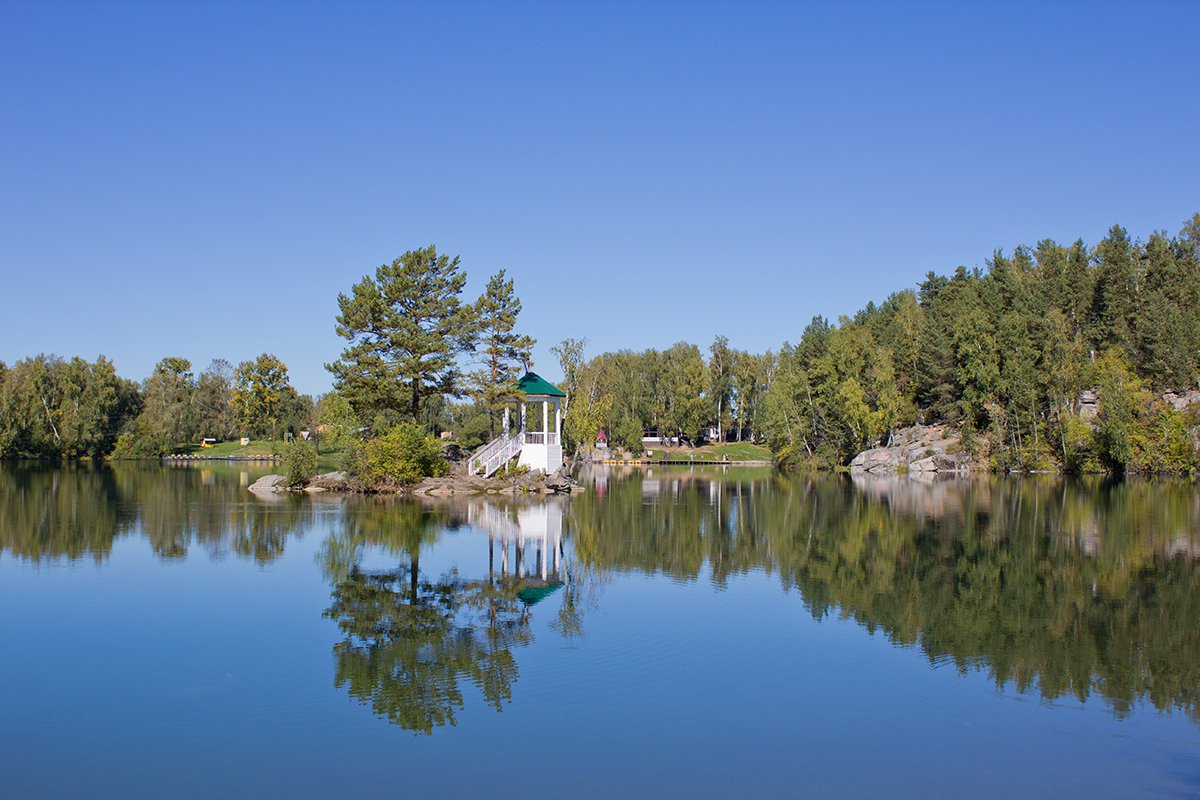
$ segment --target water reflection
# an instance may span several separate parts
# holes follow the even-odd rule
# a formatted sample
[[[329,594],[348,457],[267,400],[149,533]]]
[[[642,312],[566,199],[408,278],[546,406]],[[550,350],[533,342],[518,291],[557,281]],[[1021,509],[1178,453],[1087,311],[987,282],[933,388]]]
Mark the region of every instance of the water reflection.
[[[19,464],[0,468],[0,551],[29,561],[91,559],[99,563],[110,557],[115,541],[126,536],[141,536],[161,559],[182,559],[197,545],[217,559],[230,553],[266,564],[282,556],[288,539],[301,536],[311,527],[316,506],[300,497],[284,496],[273,503],[259,502],[239,485],[245,483],[241,471],[224,468],[167,468],[147,464],[70,465],[59,468]]]
[[[853,618],[870,631],[881,631],[899,645],[919,647],[933,663],[952,663],[961,670],[986,669],[997,683],[1048,698],[1100,696],[1121,716],[1145,699],[1161,710],[1180,709],[1197,721],[1200,685],[1200,596],[1196,555],[1200,550],[1200,499],[1192,483],[1035,480],[910,481],[903,478],[850,480],[827,477],[748,480],[669,475],[648,491],[647,479],[610,482],[605,496],[583,495],[573,499],[569,524],[575,557],[582,562],[694,580],[706,569],[716,585],[733,575],[757,569],[777,574],[784,589],[798,589],[809,612],[819,620],[833,613]]]
[[[1053,698],[1100,698],[1120,716],[1145,703],[1200,719],[1200,496],[1192,483],[1053,479],[917,481],[901,478],[817,476],[799,478],[712,469],[600,472],[591,476],[593,492],[522,502],[488,497],[417,501],[287,496],[264,503],[245,490],[249,477],[234,470],[115,465],[53,469],[20,466],[0,468],[0,552],[27,561],[110,558],[116,541],[140,536],[160,559],[179,559],[194,550],[268,563],[284,554],[289,541],[319,523],[322,534],[318,563],[332,594],[326,613],[342,637],[334,649],[336,684],[376,712],[409,730],[425,733],[455,722],[473,687],[497,711],[509,701],[519,676],[517,653],[533,643],[535,614],[558,636],[583,636],[586,613],[610,575],[628,571],[723,587],[738,575],[764,571],[799,597],[813,618],[843,617],[924,653],[933,664],[986,671],[998,685]],[[421,566],[449,531],[478,537],[478,556],[432,576]],[[366,569],[368,553],[391,559],[385,569]]]
[[[495,503],[480,499],[429,503],[373,499],[354,504],[347,512],[344,526],[328,540],[320,553],[325,574],[334,582],[333,603],[324,614],[335,621],[345,638],[334,646],[335,684],[391,722],[415,733],[431,734],[436,727],[454,724],[465,703],[463,683],[474,685],[488,705],[501,712],[520,673],[513,650],[533,643],[530,608],[564,587],[566,577],[562,559],[562,504],[554,501]],[[486,534],[486,576],[466,579],[457,568],[434,580],[421,574],[420,553],[443,531],[467,525]],[[398,569],[367,571],[358,564],[367,548],[376,548],[401,558]],[[576,635],[580,627],[571,599],[562,605],[571,609],[572,623],[563,632]],[[569,589],[563,597],[576,597]]]

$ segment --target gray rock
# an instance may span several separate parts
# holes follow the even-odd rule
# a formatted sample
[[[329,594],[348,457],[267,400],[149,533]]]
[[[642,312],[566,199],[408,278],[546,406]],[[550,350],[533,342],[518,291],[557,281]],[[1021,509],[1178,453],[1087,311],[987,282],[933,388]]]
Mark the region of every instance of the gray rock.
[[[272,474],[263,477],[257,480],[248,487],[251,492],[273,492],[286,487],[287,479],[285,476]]]
[[[908,466],[910,473],[933,473],[965,471],[965,464],[954,458],[943,454],[936,455],[913,461]]]
[[[1081,392],[1078,398],[1079,412],[1080,416],[1085,419],[1095,419],[1098,415],[1098,394],[1096,390],[1088,389]]]
[[[576,482],[564,470],[560,469],[547,477],[545,481],[545,486],[547,490],[556,493],[570,492]]]
[[[895,472],[901,464],[907,464],[907,449],[903,447],[884,447],[866,450],[856,456],[851,462],[850,466],[852,471],[862,471],[876,473],[882,473]]]
[[[850,464],[851,473],[869,473],[879,475],[895,474],[904,466],[911,472],[961,472],[967,469],[965,461],[948,452],[959,445],[959,437],[952,435],[942,426],[917,426],[894,431],[888,446],[872,448],[858,454]]]
[[[309,483],[310,486],[328,490],[342,488],[348,483],[348,477],[345,473],[338,471],[326,473],[315,476]]]
[[[1184,411],[1194,404],[1200,403],[1200,390],[1194,389],[1190,389],[1182,393],[1170,392],[1166,392],[1163,396],[1164,401],[1171,405],[1176,411]]]

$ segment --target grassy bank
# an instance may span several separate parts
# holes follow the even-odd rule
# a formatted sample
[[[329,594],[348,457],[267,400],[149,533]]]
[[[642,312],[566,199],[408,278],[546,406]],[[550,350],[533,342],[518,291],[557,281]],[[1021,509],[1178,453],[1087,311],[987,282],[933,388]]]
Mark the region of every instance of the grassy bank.
[[[282,454],[287,446],[285,442],[278,440],[252,440],[249,444],[242,446],[239,441],[221,442],[209,447],[203,447],[195,443],[180,444],[172,449],[172,455],[188,456],[203,459],[226,460],[257,460],[270,458]],[[318,470],[323,471],[332,471],[340,468],[344,455],[344,450],[321,450],[318,454]]]
[[[662,460],[674,462],[699,463],[712,463],[728,461],[755,461],[772,462],[772,452],[765,447],[747,442],[725,443],[692,448],[686,447],[649,447],[641,458],[645,460]]]

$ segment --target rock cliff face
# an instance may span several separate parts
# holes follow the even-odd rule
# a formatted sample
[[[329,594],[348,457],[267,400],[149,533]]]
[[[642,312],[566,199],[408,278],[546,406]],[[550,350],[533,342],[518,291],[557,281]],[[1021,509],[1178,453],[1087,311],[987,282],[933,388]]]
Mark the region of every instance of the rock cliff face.
[[[893,474],[903,468],[913,473],[959,473],[968,471],[969,466],[967,457],[960,452],[960,438],[941,425],[927,426],[919,425],[895,431],[889,446],[870,449],[859,454],[851,461],[851,472],[879,474]]]
[[[1200,390],[1196,389],[1190,389],[1183,392],[1175,392],[1169,391],[1162,395],[1164,401],[1171,405],[1176,411],[1185,411],[1194,404],[1200,403]]]

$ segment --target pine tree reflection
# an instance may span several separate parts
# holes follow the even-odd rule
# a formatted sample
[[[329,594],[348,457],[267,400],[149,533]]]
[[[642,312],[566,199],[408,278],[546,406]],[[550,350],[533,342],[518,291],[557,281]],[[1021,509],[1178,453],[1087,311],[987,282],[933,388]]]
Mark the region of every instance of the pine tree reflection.
[[[488,577],[469,581],[455,570],[433,581],[420,574],[421,549],[432,544],[443,531],[477,517],[498,528],[517,524],[491,505],[451,506],[374,499],[347,507],[344,528],[324,545],[321,556],[324,573],[334,582],[333,601],[325,616],[336,621],[345,638],[334,646],[335,683],[377,713],[406,730],[428,735],[438,727],[456,724],[457,714],[466,705],[463,684],[474,685],[488,705],[500,712],[510,699],[520,671],[513,650],[532,643],[529,606],[557,584],[541,559],[532,575],[525,575],[523,550],[517,549],[511,574],[508,569],[508,540],[503,538],[501,566],[497,573],[494,542],[488,538]],[[366,548],[376,548],[405,558],[397,570],[367,571],[358,565]]]

